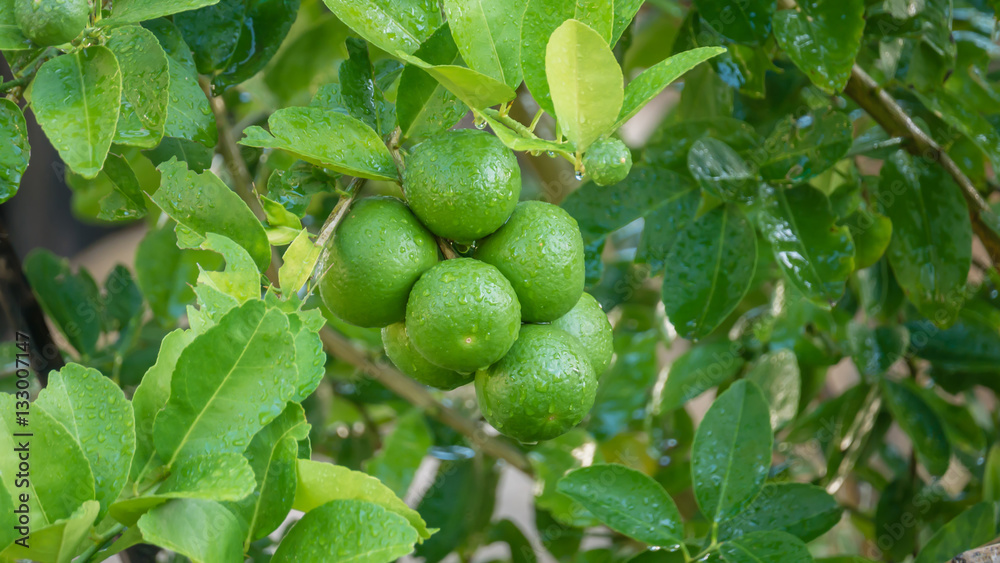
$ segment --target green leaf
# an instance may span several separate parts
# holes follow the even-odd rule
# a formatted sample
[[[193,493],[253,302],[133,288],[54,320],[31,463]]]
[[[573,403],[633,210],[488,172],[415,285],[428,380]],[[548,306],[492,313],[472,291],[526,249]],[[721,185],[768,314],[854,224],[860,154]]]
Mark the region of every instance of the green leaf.
[[[840,298],[844,292],[846,279],[854,269],[854,246],[848,228],[835,226],[836,219],[828,198],[819,190],[808,185],[802,185],[791,189],[762,185],[760,193],[761,199],[760,228],[772,247],[776,261],[787,278],[808,298],[821,305],[826,305]]]
[[[558,490],[579,502],[609,527],[630,537],[650,545],[672,548],[682,545],[685,536],[682,519],[673,500],[657,482],[642,473],[621,465],[604,464],[573,470],[559,481]]]
[[[74,558],[90,540],[90,533],[98,517],[100,504],[93,500],[87,500],[71,516],[41,528],[31,530],[28,543],[30,547],[26,549],[18,544],[13,544],[1,553],[5,558],[35,561],[43,563],[70,563]]]
[[[122,92],[122,75],[113,53],[105,47],[95,45],[73,53],[51,59],[42,65],[35,76],[32,88],[32,108],[39,124],[68,167],[74,172],[88,179],[94,179],[102,167],[115,134]]]
[[[164,136],[190,140],[208,147],[215,146],[217,139],[217,125],[205,93],[200,86],[195,72],[171,57],[168,62],[170,76],[169,97],[166,123],[164,127]]]
[[[871,381],[887,372],[891,365],[903,357],[909,343],[909,333],[905,327],[899,326],[882,326],[871,328],[861,324],[849,326],[848,337],[853,360],[860,374]]]
[[[427,539],[432,533],[418,512],[410,508],[387,487],[377,479],[361,472],[351,470],[345,467],[311,460],[299,459],[297,463],[297,472],[298,478],[293,509],[307,512],[335,500],[360,500],[377,505],[404,518],[418,533],[420,538]]]
[[[778,531],[762,531],[752,533],[723,543],[719,548],[723,560],[729,563],[812,563],[813,559],[804,543],[799,539],[787,533]]]
[[[383,93],[376,83],[377,77],[369,56],[368,45],[364,41],[348,37],[346,44],[350,57],[339,66],[340,98],[348,114],[362,121],[384,138],[390,135],[396,124],[394,105],[386,101]]]
[[[646,69],[631,81],[625,88],[623,105],[617,120],[613,128],[618,129],[633,117],[668,86],[688,71],[701,63],[727,51],[722,47],[700,47],[676,54]],[[616,4],[616,10],[622,2],[619,0]]]
[[[891,240],[892,230],[892,222],[885,216],[871,211],[864,207],[860,207],[855,212],[843,219],[840,223],[847,226],[855,245],[855,271],[875,265],[885,253]]]
[[[780,349],[761,355],[747,373],[746,378],[759,386],[770,406],[772,430],[776,431],[795,418],[798,411],[802,384],[798,363],[794,352],[788,349]]]
[[[156,37],[169,59],[179,64],[193,76],[197,76],[197,70],[191,50],[185,42],[179,29],[170,19],[160,18],[142,22],[142,27],[152,32]]]
[[[242,539],[244,535],[241,524],[238,519],[218,502],[198,499],[176,499],[154,509],[141,517],[137,524],[142,533],[144,541],[173,551],[188,558],[194,563],[235,563],[243,560]]]
[[[499,121],[493,117],[500,118],[498,113],[489,114],[476,111],[476,117],[486,122],[500,141],[511,150],[530,152],[537,154],[542,152],[563,153],[572,153],[573,147],[568,143],[559,143],[531,136],[522,136],[526,129],[521,129],[515,125],[513,129],[508,123]]]
[[[659,412],[667,412],[680,407],[709,389],[725,382],[741,371],[745,363],[739,352],[739,344],[725,341],[714,343],[704,344],[693,347],[670,364],[665,384],[660,400]]]
[[[209,232],[225,236],[243,247],[250,255],[260,271],[264,271],[270,263],[271,257],[270,247],[263,227],[243,200],[223,183],[213,172],[198,174],[189,170],[185,164],[172,160],[157,167],[161,174],[161,187],[150,197],[168,215],[187,230],[203,237]]]
[[[95,369],[70,363],[57,372],[51,372],[47,386],[39,394],[35,404],[61,423],[79,443],[89,462],[95,481],[95,498],[100,504],[100,517],[107,513],[107,508],[118,496],[125,484],[135,449],[136,438],[133,408],[118,386]]]
[[[249,3],[245,0],[221,0],[217,3],[195,10],[180,13],[173,17],[173,21],[182,35],[185,42],[191,49],[199,74],[211,75],[224,66],[233,54],[246,18]]]
[[[922,463],[932,475],[942,475],[947,471],[951,455],[951,448],[941,420],[925,401],[909,386],[886,379],[882,379],[882,394],[895,420],[903,431],[909,436]]]
[[[94,478],[87,458],[73,435],[58,421],[42,409],[30,409],[27,426],[15,425],[14,413],[19,410],[14,395],[2,393],[0,397],[0,406],[7,415],[0,419],[5,427],[0,434],[0,443],[4,452],[0,457],[0,474],[9,476],[5,482],[12,499],[23,493],[28,495],[28,505],[31,527],[36,530],[64,519],[72,518],[76,510],[85,502],[95,498]],[[30,462],[36,468],[57,467],[60,471],[32,471],[26,487],[12,489],[19,464],[18,447],[30,449]],[[31,437],[15,436],[27,432],[31,433]]]
[[[296,479],[296,460],[298,452],[298,441],[308,437],[310,427],[305,418],[305,413],[301,406],[295,403],[289,403],[284,412],[255,435],[245,453],[256,478],[256,487],[251,495],[240,501],[225,505],[246,523],[248,534],[244,542],[245,550],[253,542],[266,536],[278,528],[288,515],[295,495]]]
[[[643,4],[643,0],[614,0],[613,27],[612,35],[609,43],[612,47],[617,43],[624,32],[628,27]]]
[[[256,125],[245,130],[246,136],[239,142],[244,145],[285,150],[308,162],[329,168],[348,175],[369,179],[398,181],[398,174],[391,154],[376,132],[360,121],[349,116],[320,108],[306,107],[298,107],[277,110],[269,117],[270,134]]]
[[[995,536],[994,507],[988,503],[979,503],[961,513],[935,532],[927,542],[915,559],[913,563],[935,563],[949,560],[969,549],[981,546],[993,540]]]
[[[756,131],[748,123],[729,117],[715,117],[707,119],[686,119],[678,123],[669,123],[656,131],[647,145],[644,160],[653,165],[687,173],[688,153],[695,142],[706,137],[710,137],[720,140],[740,154],[745,154],[758,147],[759,141]]]
[[[751,201],[756,194],[760,179],[755,171],[731,148],[723,142],[710,136],[696,141],[691,145],[687,158],[688,169],[704,190],[713,197],[724,202],[745,203]]]
[[[1000,168],[1000,134],[990,121],[967,104],[964,100],[949,92],[942,89],[923,92],[919,90],[912,90],[919,100],[932,112],[946,123],[957,130],[976,146],[989,161],[994,168]]]
[[[915,482],[920,480],[906,472],[898,475],[882,488],[876,508],[874,523],[875,529],[882,535],[890,531],[893,542],[883,542],[882,550],[885,557],[895,561],[905,560],[917,547],[922,526],[920,525],[924,512],[919,511],[915,503],[919,502],[922,508],[926,509],[924,498],[927,492],[922,489],[922,485]]]
[[[210,167],[214,151],[199,143],[185,139],[173,137],[165,137],[157,147],[143,152],[153,165],[157,166],[174,158],[187,164],[189,169],[201,174]]]
[[[17,193],[23,175],[27,167],[30,155],[30,146],[28,142],[27,125],[21,109],[12,101],[5,99],[0,99],[0,203],[7,201]]]
[[[431,487],[420,501],[417,507],[423,517],[441,529],[417,547],[415,555],[427,561],[440,561],[452,552],[473,540],[474,535],[486,533],[496,501],[498,479],[499,475],[493,460],[483,455],[444,461],[440,464],[434,480],[437,486]]]
[[[250,79],[265,67],[276,53],[289,32],[299,10],[300,0],[259,0],[253,2],[249,2],[238,40],[227,63],[213,79],[215,89],[222,90]]]
[[[153,313],[166,325],[184,314],[186,304],[193,301],[195,296],[191,288],[197,280],[199,263],[208,268],[219,266],[218,255],[203,251],[178,248],[176,237],[172,223],[159,228],[150,230],[140,243],[136,254],[135,265],[137,281]]]
[[[399,50],[411,55],[442,23],[441,12],[438,3],[427,0],[405,0],[394,2],[386,2],[378,0],[323,0],[327,7],[342,21],[363,38],[387,53],[394,53]]]
[[[192,331],[177,329],[165,336],[161,342],[155,364],[146,371],[132,398],[135,420],[136,446],[129,474],[129,481],[137,484],[141,483],[147,474],[163,463],[156,454],[153,436],[154,422],[159,411],[165,406],[170,395],[171,379],[181,352],[193,339],[195,335]]]
[[[545,59],[546,71],[553,108],[563,134],[574,144],[577,151],[585,151],[590,144],[612,130],[623,105],[624,93],[621,69],[610,48],[600,34],[580,21],[570,19],[562,24],[553,32],[546,49]]]
[[[101,174],[107,178],[113,190],[99,201],[100,211],[98,218],[110,221],[130,220],[146,216],[146,202],[137,177],[126,159],[113,153],[109,153]]]
[[[983,500],[995,503],[1000,501],[1000,445],[994,444],[989,450],[984,467]]]
[[[220,0],[119,0],[113,5],[112,16],[101,23],[105,25],[136,23],[186,11],[193,10],[216,3]]]
[[[763,42],[770,33],[772,15],[774,11],[775,3],[767,0],[749,0],[745,2],[735,3],[725,0],[697,0],[693,3],[704,20],[724,36],[738,43],[757,44]]]
[[[371,502],[344,499],[331,501],[309,512],[293,526],[282,540],[272,559],[272,563],[389,563],[412,552],[414,545],[419,538],[415,530],[399,515]],[[330,530],[338,530],[341,534],[333,541],[327,535]]]
[[[128,526],[134,525],[142,515],[172,499],[199,499],[215,501],[236,501],[247,497],[253,493],[255,484],[253,471],[247,459],[238,453],[228,452],[186,456],[180,459],[170,468],[169,476],[161,482],[154,484],[155,488],[143,492],[141,496],[121,499],[110,506],[110,515],[117,521]]]
[[[810,79],[815,85],[828,94],[834,94],[843,90],[850,76],[851,70],[861,45],[862,35],[865,28],[865,2],[861,0],[846,0],[842,2],[802,2],[796,10],[783,10],[776,13],[773,18],[774,34],[779,44],[792,60]]]
[[[253,299],[259,299],[261,291],[260,275],[252,259],[243,248],[228,238],[208,231],[200,246],[201,249],[216,252],[225,258],[225,270],[220,272],[202,270],[198,277],[198,283],[210,287],[234,298],[240,303]]]
[[[407,54],[398,50],[395,55],[409,64],[414,65],[424,70],[471,109],[481,109],[510,101],[516,97],[515,91],[505,84],[486,75],[465,67],[454,65],[433,65],[421,60],[415,56]]]
[[[517,88],[522,80],[520,55],[521,22],[528,0],[474,0],[470,1],[444,0],[443,7],[453,36],[463,58],[469,67],[513,88]]]
[[[403,70],[400,79],[398,90],[409,94],[398,98],[396,104],[399,123],[403,137],[407,139],[416,139],[429,136],[451,128],[467,113],[467,108],[449,91],[438,81],[421,68],[413,65],[406,65]],[[462,60],[446,23],[423,43],[413,55],[432,65],[456,65]]]
[[[31,43],[23,34],[15,19],[15,0],[0,0],[0,50],[10,51],[30,49]]]
[[[570,497],[558,491],[558,481],[572,470],[587,466],[593,463],[603,463],[604,459],[593,436],[581,428],[576,428],[551,440],[541,442],[529,452],[528,457],[535,472],[536,486],[534,493],[536,507],[546,511],[556,520],[565,525],[577,527],[590,527],[600,525],[599,521],[584,507]]]
[[[511,563],[537,563],[538,559],[531,543],[522,531],[515,523],[508,519],[505,519],[498,522],[494,523],[490,530],[486,541],[490,543],[497,541],[507,543],[511,554]]]
[[[741,513],[719,524],[719,539],[726,540],[742,536],[753,532],[773,530],[787,532],[807,543],[819,537],[839,522],[843,511],[836,500],[821,487],[804,483],[767,483],[750,505]]]
[[[875,194],[879,210],[892,221],[893,231],[887,255],[897,279],[910,300],[920,312],[941,327],[949,326],[955,321],[964,298],[964,288],[971,261],[972,231],[967,208],[957,185],[942,169],[898,151],[885,162]]]
[[[786,181],[798,183],[808,180],[831,168],[846,155],[852,144],[852,124],[848,115],[838,112],[830,112],[823,114],[810,113],[797,118],[790,116],[780,121],[764,143],[764,147],[768,149],[765,159],[759,163],[761,177],[769,181]]]
[[[302,229],[283,254],[283,262],[278,272],[280,286],[287,293],[297,292],[309,279],[317,262],[322,249],[312,240],[307,229]]]
[[[165,128],[169,98],[170,71],[168,57],[153,33],[137,25],[108,29],[106,46],[116,57],[122,72],[122,94],[120,112],[114,143],[150,148],[156,147],[161,141]]]
[[[326,356],[319,332],[326,322],[320,309],[289,311],[290,330],[293,335],[295,346],[295,359],[298,375],[295,391],[290,400],[296,402],[302,402],[316,390],[325,375]]]
[[[97,341],[100,334],[100,298],[98,286],[89,273],[82,269],[76,274],[72,273],[67,260],[57,257],[48,251],[39,249],[29,254],[24,261],[25,274],[41,305],[46,314],[80,355],[92,356],[96,353]]]
[[[170,467],[179,457],[208,453],[243,452],[254,434],[279,414],[294,391],[290,382],[296,379],[294,360],[295,350],[286,315],[276,309],[266,309],[262,301],[251,301],[228,313],[219,323],[196,337],[181,353],[171,381],[171,393],[167,404],[157,417],[154,427],[154,440],[158,454]]]
[[[365,463],[365,471],[375,477],[400,498],[405,496],[416,473],[428,451],[433,444],[431,432],[427,424],[424,413],[418,409],[410,409],[397,418],[395,428],[384,441],[382,449]]]
[[[722,206],[688,224],[677,236],[664,261],[668,265],[663,281],[662,298],[668,318],[680,335],[686,338],[698,338],[706,336],[719,327],[735,309],[749,289],[754,276],[757,259],[757,240],[752,226],[740,210],[730,206]]]
[[[713,402],[697,430],[692,448],[692,472],[694,492],[698,505],[709,520],[721,522],[744,510],[759,492],[767,476],[771,463],[773,437],[771,432],[769,407],[763,394],[755,384],[741,379],[735,383]]]
[[[546,53],[551,34],[567,20],[574,19],[585,24],[598,33],[605,43],[609,43],[613,30],[614,21],[613,2],[601,0],[528,0],[521,25],[520,58],[525,83],[538,105],[553,116],[555,112],[550,93],[549,82],[546,72]]]

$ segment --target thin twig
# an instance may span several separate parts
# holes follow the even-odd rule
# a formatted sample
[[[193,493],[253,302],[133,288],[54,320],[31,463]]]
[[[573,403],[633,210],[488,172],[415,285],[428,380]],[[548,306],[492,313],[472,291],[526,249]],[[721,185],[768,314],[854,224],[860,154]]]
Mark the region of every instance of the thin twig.
[[[252,178],[239,150],[229,119],[228,113],[224,100],[220,97],[213,96],[211,89],[211,84],[207,77],[201,76],[199,80],[199,84],[207,97],[216,121],[218,133],[218,149],[222,156],[233,182],[236,192],[260,221],[266,221],[266,215],[262,206],[257,197]],[[278,268],[281,261],[276,249],[271,247],[272,258],[265,275],[276,287],[278,283]]]
[[[450,243],[446,240],[440,237],[436,237],[437,242],[440,249],[446,260],[454,259],[459,257],[457,253]]]
[[[953,178],[960,188],[968,206],[973,229],[987,250],[995,267],[1000,266],[1000,233],[987,223],[991,220],[996,228],[1000,228],[995,216],[972,182],[942,148],[927,134],[921,130],[894,98],[888,93],[870,76],[859,65],[855,64],[844,92],[872,117],[890,136],[908,139],[905,148],[915,156],[932,160],[942,167]]]
[[[482,426],[437,401],[425,388],[390,365],[375,362],[364,352],[355,346],[345,337],[329,327],[325,327],[319,332],[327,353],[355,366],[413,405],[423,410],[431,416],[467,437],[472,445],[488,455],[505,460],[513,466],[528,475],[532,475],[532,467],[526,456],[518,449],[509,443],[488,434]]]

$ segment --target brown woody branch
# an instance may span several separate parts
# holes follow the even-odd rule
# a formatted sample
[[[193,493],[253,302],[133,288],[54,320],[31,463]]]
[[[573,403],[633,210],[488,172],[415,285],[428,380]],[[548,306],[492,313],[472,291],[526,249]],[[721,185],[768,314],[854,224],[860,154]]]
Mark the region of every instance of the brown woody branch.
[[[952,563],[994,563],[1000,560],[1000,544],[994,544],[967,551],[959,555],[952,559]]]
[[[353,365],[413,405],[423,410],[429,415],[466,436],[474,447],[491,456],[504,460],[528,475],[532,475],[532,468],[526,456],[518,449],[509,443],[488,434],[482,426],[436,400],[425,388],[390,365],[373,361],[366,353],[355,346],[345,337],[329,327],[324,327],[320,332],[324,347],[327,353]]]

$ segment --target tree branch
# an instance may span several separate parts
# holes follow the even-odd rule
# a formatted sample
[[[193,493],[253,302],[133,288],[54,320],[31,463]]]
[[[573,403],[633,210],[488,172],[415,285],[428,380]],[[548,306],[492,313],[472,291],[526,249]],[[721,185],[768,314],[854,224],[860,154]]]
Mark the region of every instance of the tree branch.
[[[218,133],[218,149],[224,160],[233,182],[235,191],[243,200],[258,219],[262,222],[266,220],[266,215],[257,197],[252,178],[239,150],[229,119],[227,108],[223,99],[212,95],[211,84],[207,77],[201,76],[199,80],[199,84],[207,97],[216,121]],[[280,259],[275,248],[271,248],[272,258],[265,275],[276,287],[278,283],[278,267]]]
[[[1000,560],[1000,544],[994,544],[967,551],[955,557],[951,563],[992,563]]]
[[[932,160],[941,166],[957,183],[967,203],[974,232],[980,239],[988,252],[995,267],[1000,266],[1000,224],[995,216],[972,182],[951,158],[932,138],[919,128],[894,98],[890,95],[869,75],[859,65],[855,64],[844,92],[872,117],[890,136],[906,138],[905,149],[915,156]]]
[[[491,456],[505,460],[513,466],[528,475],[532,475],[532,468],[526,456],[518,449],[505,441],[488,434],[482,426],[437,401],[425,388],[390,365],[373,361],[366,353],[356,347],[345,337],[327,326],[319,332],[327,353],[355,366],[413,405],[467,437],[474,447]]]

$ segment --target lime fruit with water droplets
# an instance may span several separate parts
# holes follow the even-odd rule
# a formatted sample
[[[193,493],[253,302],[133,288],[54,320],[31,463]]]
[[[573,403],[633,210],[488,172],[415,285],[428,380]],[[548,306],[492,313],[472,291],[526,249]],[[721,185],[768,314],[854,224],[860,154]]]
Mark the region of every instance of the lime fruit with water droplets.
[[[493,266],[470,258],[459,258],[441,262],[426,272],[413,287],[406,308],[406,325],[408,334],[414,347],[430,362],[446,369],[468,373],[496,362],[508,351],[517,337],[520,324],[521,309],[514,291],[507,279]]]
[[[400,199],[389,197],[373,197],[359,200],[353,206],[337,230],[330,245],[327,263],[328,268],[319,285],[323,301],[332,312],[349,323],[364,327],[383,327],[403,320],[410,290],[421,275],[438,261],[438,248],[434,238]]]
[[[533,442],[555,438],[580,423],[592,407],[596,396],[597,380],[586,352],[578,339],[561,329],[551,325],[524,325],[514,346],[500,361],[476,374],[476,392],[481,411],[488,422],[503,434],[523,442]]]
[[[472,376],[468,374],[463,374],[434,365],[420,354],[413,346],[406,329],[405,323],[400,322],[384,327],[381,332],[382,340],[386,354],[395,366],[406,375],[425,385],[446,390],[451,390],[472,381]]]
[[[607,368],[612,360],[613,352],[613,337],[612,328],[605,313],[595,298],[587,293],[583,293],[576,305],[566,314],[552,322],[552,326],[562,329],[577,338],[583,345],[596,375],[600,376]]]
[[[446,132],[433,137],[416,146],[406,163],[403,184],[407,199],[414,212],[431,231],[444,238],[465,243],[471,242],[491,233],[503,225],[517,204],[521,189],[521,176],[516,158],[511,150],[506,147],[494,136],[478,130],[465,129]]]
[[[576,220],[558,206],[538,201],[529,201],[518,204],[508,222],[495,233],[480,242],[474,257],[497,267],[511,283],[517,293],[522,309],[522,319],[527,322],[550,322],[567,313],[576,304],[583,292],[585,277],[584,248],[581,234]]]
[[[90,4],[87,0],[14,0],[15,21],[26,37],[38,46],[49,46],[67,43],[79,36],[89,22]]]
[[[583,169],[593,182],[602,187],[619,183],[627,177],[632,165],[631,153],[627,147],[620,139],[605,139],[593,143],[587,150],[582,159]]]

